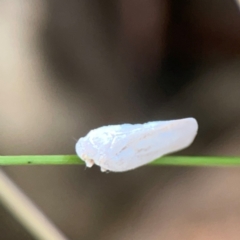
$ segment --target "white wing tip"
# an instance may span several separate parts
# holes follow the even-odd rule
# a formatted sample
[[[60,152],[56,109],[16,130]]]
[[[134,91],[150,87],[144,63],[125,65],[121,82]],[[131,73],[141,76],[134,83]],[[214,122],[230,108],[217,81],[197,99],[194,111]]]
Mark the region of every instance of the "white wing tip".
[[[181,120],[183,120],[182,124],[183,123],[185,127],[186,135],[188,135],[188,137],[186,139],[186,146],[183,148],[189,147],[187,146],[191,145],[195,138],[197,134],[198,130],[198,123],[196,119],[194,118],[186,118]]]
[[[196,135],[197,134],[198,128],[198,123],[196,119],[194,118],[189,118],[185,119],[189,122],[190,125],[191,123],[191,127],[194,128],[192,129],[196,131]]]

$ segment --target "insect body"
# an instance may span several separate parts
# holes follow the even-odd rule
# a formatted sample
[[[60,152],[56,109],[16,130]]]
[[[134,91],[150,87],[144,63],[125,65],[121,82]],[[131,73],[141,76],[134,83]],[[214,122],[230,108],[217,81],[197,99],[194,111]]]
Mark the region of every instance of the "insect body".
[[[198,126],[197,121],[193,118],[185,118],[185,119],[162,121],[155,121],[142,124],[128,124],[104,126],[90,131],[85,137],[80,138],[76,144],[76,153],[85,162],[87,167],[91,167],[95,164],[101,167],[101,171],[105,171],[122,172],[134,169],[150,162],[164,155],[181,150],[189,146],[192,142],[197,134]]]

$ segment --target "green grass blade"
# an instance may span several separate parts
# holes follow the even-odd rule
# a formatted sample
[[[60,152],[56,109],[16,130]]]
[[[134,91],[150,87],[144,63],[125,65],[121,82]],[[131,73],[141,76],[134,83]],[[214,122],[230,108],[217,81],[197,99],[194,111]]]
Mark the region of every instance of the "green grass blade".
[[[152,165],[158,165],[187,166],[240,166],[240,157],[206,156],[168,156],[157,159],[149,164]],[[81,165],[85,163],[75,155],[32,155],[22,156],[0,156],[0,166],[9,165],[77,165]]]
[[[84,163],[78,156],[74,155],[23,155],[19,156],[0,156],[0,166],[3,165],[67,165],[80,164],[84,164]]]
[[[167,156],[155,160],[149,165],[166,165],[185,166],[200,166],[198,167],[205,166],[240,166],[240,157],[218,156]]]

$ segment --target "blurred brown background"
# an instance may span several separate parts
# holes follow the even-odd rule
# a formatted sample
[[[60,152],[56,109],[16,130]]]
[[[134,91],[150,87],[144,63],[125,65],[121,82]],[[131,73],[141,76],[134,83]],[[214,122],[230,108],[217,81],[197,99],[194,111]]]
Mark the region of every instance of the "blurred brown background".
[[[74,154],[75,140],[84,135],[91,129],[103,125],[129,122],[133,123],[193,116],[198,120],[200,127],[197,138],[192,147],[178,154],[199,155],[240,155],[240,9],[237,1],[229,0],[137,0],[104,1],[72,0],[67,1],[43,0],[1,0],[0,5],[0,155],[41,154]],[[118,174],[112,173],[104,174],[96,167],[90,170],[82,166],[36,167],[3,167],[6,172],[43,211],[70,239],[99,240],[160,239],[169,240],[188,239],[205,240],[240,239],[240,170],[236,168],[202,168],[144,167],[125,173]],[[30,235],[2,206],[0,212],[0,239],[33,239]]]

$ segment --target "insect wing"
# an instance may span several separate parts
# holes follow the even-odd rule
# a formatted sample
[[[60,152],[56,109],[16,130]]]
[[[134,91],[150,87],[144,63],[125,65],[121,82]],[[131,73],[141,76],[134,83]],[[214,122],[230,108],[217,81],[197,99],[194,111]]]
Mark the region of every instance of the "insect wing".
[[[127,134],[125,133],[116,137],[113,142],[111,147],[112,151],[111,157],[112,159],[111,164],[108,166],[109,170],[116,171],[125,171],[133,169],[146,164],[166,154],[174,152],[183,149],[190,145],[196,135],[198,126],[196,120],[191,118],[187,118],[189,119],[184,119],[168,121],[150,122],[136,127],[132,124],[132,129]]]

